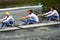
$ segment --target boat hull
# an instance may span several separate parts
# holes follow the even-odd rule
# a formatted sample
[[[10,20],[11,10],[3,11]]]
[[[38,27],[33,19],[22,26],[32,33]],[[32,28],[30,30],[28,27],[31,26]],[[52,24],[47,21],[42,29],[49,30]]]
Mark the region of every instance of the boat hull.
[[[0,33],[2,31],[9,31],[18,30],[22,28],[24,29],[28,28],[32,28],[41,27],[54,25],[58,25],[59,24],[60,26],[60,22],[49,22],[47,23],[40,23],[27,25],[23,25],[15,27],[8,27],[0,29]]]

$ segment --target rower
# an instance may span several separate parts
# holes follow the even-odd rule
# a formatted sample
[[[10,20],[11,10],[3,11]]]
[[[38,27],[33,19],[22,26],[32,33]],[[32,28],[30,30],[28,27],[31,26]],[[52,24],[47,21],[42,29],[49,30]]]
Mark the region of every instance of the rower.
[[[28,19],[25,21],[25,25],[32,24],[38,23],[39,21],[39,20],[38,16],[34,14],[32,10],[29,10],[28,13],[29,15],[26,16],[20,19],[20,20],[24,19]]]
[[[47,21],[51,21],[51,19],[58,20],[59,20],[59,15],[57,11],[56,12],[55,7],[51,7],[51,11],[50,11],[46,13],[41,15],[47,17]]]
[[[6,12],[6,17],[5,17],[2,19],[0,19],[0,23],[1,21],[2,23],[1,27],[5,27],[10,24],[12,25],[16,25],[15,24],[14,18],[10,15],[10,12]]]

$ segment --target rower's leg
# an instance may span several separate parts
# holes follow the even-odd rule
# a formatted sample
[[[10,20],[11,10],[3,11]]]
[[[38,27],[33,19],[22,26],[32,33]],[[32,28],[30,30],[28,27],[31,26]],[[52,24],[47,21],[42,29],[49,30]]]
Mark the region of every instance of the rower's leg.
[[[1,26],[2,27],[6,27],[7,23],[8,22],[3,22]]]
[[[25,25],[27,25],[31,23],[36,23],[36,21],[32,20],[27,20],[25,23]]]
[[[47,21],[50,21],[51,20],[51,16],[50,15],[47,19]]]
[[[59,17],[55,16],[49,16],[47,19],[47,21],[51,21],[51,19],[58,20],[59,20]]]
[[[25,25],[28,25],[30,22],[30,20],[26,20],[25,23]]]
[[[7,27],[8,26],[14,26],[15,25],[15,21],[8,21]]]
[[[16,22],[14,21],[10,21],[9,25],[10,24],[12,25],[10,26],[15,26],[16,24]]]
[[[57,20],[59,20],[59,17],[57,16],[53,16],[52,19]]]

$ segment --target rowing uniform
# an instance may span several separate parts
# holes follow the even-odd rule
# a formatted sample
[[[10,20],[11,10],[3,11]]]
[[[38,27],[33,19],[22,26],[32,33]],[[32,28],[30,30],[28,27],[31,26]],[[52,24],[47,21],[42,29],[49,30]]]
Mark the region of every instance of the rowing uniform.
[[[38,16],[33,13],[31,13],[31,14],[27,16],[31,17],[27,20],[25,22],[26,25],[29,24],[33,23],[32,24],[39,22],[39,20]]]
[[[2,21],[2,27],[4,27],[8,25],[9,24],[14,24],[14,18],[11,16],[7,16],[2,19],[0,21]]]
[[[59,20],[59,15],[57,11],[55,10],[53,11],[48,11],[50,12],[43,14],[48,16],[47,21],[50,21],[51,19],[55,19]]]

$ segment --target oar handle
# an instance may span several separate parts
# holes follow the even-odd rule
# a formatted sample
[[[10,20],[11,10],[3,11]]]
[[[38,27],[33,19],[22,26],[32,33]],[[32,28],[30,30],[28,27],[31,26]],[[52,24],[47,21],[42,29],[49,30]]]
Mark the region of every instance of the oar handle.
[[[39,14],[36,16],[42,16],[44,14]]]

